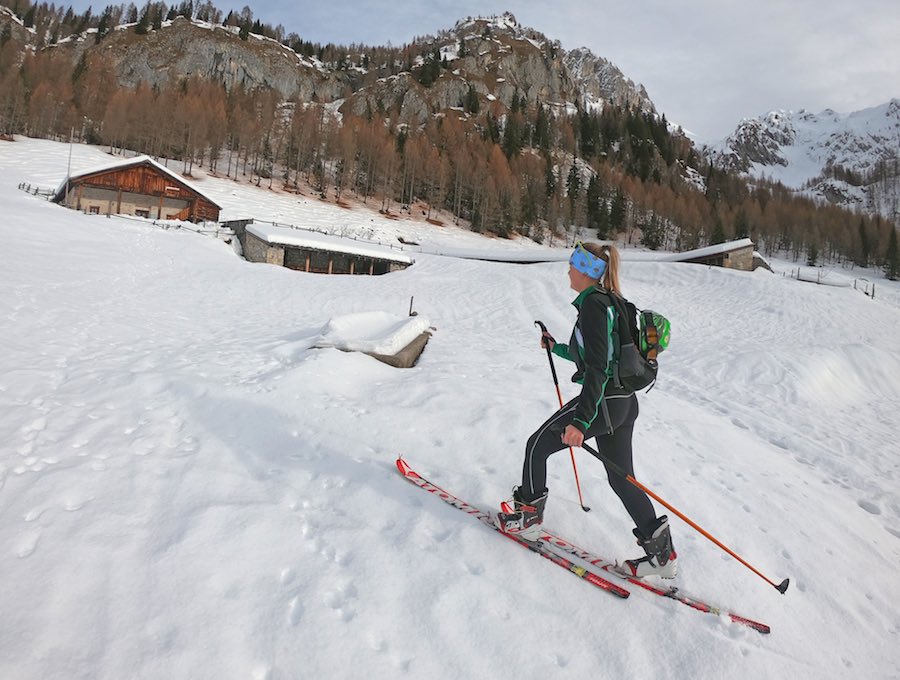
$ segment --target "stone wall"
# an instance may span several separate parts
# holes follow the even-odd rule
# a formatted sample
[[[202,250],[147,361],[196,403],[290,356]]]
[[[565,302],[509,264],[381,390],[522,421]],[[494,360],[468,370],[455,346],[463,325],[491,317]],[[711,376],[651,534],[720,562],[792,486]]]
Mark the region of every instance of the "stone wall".
[[[727,253],[724,266],[730,268],[745,271],[753,271],[753,247],[745,247]]]
[[[740,248],[730,251],[721,252],[710,255],[683,260],[684,262],[729,268],[744,271],[752,271],[754,267],[754,257],[753,259],[754,246],[751,245],[746,247]]]
[[[284,264],[284,248],[270,245],[250,232],[246,232],[243,247],[244,258],[251,262],[261,262],[283,266]]]

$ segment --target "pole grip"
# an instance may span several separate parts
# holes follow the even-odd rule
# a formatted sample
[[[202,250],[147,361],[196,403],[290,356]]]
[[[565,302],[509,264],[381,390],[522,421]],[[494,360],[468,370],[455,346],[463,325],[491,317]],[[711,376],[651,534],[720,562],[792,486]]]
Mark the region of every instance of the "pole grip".
[[[557,388],[557,392],[559,392],[558,388],[559,384],[557,375],[552,357],[552,354],[549,345],[545,343],[545,350],[546,350],[554,384]],[[542,334],[548,333],[546,326],[539,320],[535,320],[534,324],[540,327]],[[561,402],[561,395],[560,400]]]

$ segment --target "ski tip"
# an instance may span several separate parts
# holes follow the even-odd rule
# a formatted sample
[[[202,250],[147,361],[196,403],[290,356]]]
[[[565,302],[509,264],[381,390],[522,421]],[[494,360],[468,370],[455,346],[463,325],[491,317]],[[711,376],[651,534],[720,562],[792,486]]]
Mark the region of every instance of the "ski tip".
[[[789,579],[786,579],[780,583],[776,588],[781,594],[785,594],[786,591],[789,585]]]

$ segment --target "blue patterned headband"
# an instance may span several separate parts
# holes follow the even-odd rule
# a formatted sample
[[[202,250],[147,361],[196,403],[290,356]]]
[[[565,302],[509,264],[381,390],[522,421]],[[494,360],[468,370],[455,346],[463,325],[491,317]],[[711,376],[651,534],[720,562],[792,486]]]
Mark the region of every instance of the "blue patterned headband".
[[[606,266],[606,262],[601,258],[594,255],[584,248],[582,244],[578,242],[569,260],[569,264],[578,271],[593,279],[600,280],[605,272]]]

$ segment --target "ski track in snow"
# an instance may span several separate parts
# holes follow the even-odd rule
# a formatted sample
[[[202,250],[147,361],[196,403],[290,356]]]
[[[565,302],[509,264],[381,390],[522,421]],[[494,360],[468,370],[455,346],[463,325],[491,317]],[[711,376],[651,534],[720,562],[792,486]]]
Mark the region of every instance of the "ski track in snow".
[[[430,479],[470,502],[490,508],[517,482],[525,439],[558,405],[535,319],[563,341],[575,320],[563,264],[494,264],[418,254],[411,269],[381,277],[309,275],[242,261],[223,242],[132,220],[79,215],[15,190],[21,180],[56,186],[64,174],[68,146],[22,139],[0,145],[4,264],[0,271],[0,565],[6,586],[0,593],[0,677],[18,679],[147,677],[194,678],[407,677],[898,677],[900,514],[897,444],[900,379],[898,286],[884,281],[875,301],[851,289],[807,285],[776,275],[643,261],[625,262],[624,293],[670,317],[674,334],[656,387],[643,397],[636,432],[636,477],[777,581],[791,576],[791,589],[782,596],[678,520],[673,521],[683,589],[773,626],[769,637],[636,591],[626,603],[596,592],[403,482],[392,463],[401,452]],[[610,558],[634,556],[630,526],[597,461],[577,453],[588,515],[578,505],[568,453],[550,458],[548,527]],[[404,315],[411,297],[436,330],[416,368],[398,371],[361,354],[310,347],[330,318],[376,310]],[[399,230],[441,245],[478,243],[474,234],[371,219],[387,241]],[[202,188],[242,205],[264,206],[270,193],[207,177]],[[577,394],[569,366],[556,359],[564,400]],[[99,150],[76,146],[73,168],[106,158]],[[327,225],[327,208],[294,214]],[[330,219],[349,219],[335,207]]]

